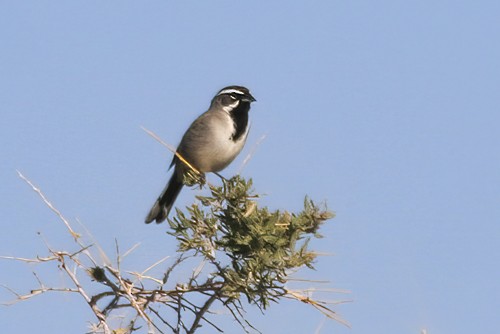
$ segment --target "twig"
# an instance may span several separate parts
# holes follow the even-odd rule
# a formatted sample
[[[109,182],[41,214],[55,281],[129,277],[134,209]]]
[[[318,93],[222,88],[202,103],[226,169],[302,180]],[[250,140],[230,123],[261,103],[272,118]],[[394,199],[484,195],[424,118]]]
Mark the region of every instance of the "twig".
[[[205,303],[196,313],[196,316],[191,327],[187,333],[188,334],[193,334],[198,327],[199,323],[211,305],[217,298],[218,294],[214,293]]]
[[[250,151],[244,159],[237,173],[237,174],[241,174],[241,173],[246,166],[250,160],[254,155],[257,149],[266,138],[267,136],[267,134],[263,134],[252,147]]]
[[[125,289],[121,291],[127,296],[127,298],[131,304],[131,305],[142,318],[147,322],[148,326],[154,325],[151,320],[148,316],[148,315],[144,313],[143,309],[137,302],[136,298],[134,298],[132,294],[133,284],[126,282],[121,276],[119,272],[115,269],[108,266],[106,266],[106,269],[112,273],[118,281],[120,285],[120,286],[124,288]]]
[[[57,257],[38,257],[35,259],[24,258],[8,256],[0,256],[1,259],[5,259],[19,261],[29,263],[37,263],[46,262],[50,261],[57,260]]]
[[[28,294],[26,294],[22,295],[16,292],[12,289],[7,286],[3,285],[0,285],[0,286],[4,288],[16,296],[17,299],[14,300],[9,302],[3,303],[1,303],[1,305],[8,306],[13,305],[19,302],[26,300],[43,293],[50,292],[65,292],[78,293],[79,291],[74,289],[66,288],[56,288],[46,287],[44,286],[38,289],[34,289]]]
[[[229,305],[226,305],[226,308],[229,310],[233,317],[236,321],[241,327],[245,332],[246,333],[250,333],[246,327],[233,310]],[[236,310],[237,310],[241,317],[241,313],[238,311],[238,307],[237,306],[233,304],[234,305]]]
[[[175,332],[175,328],[171,325],[164,319],[163,318],[158,311],[149,306],[148,305],[148,309],[153,313],[166,325],[174,332]]]
[[[198,175],[202,175],[203,174],[190,164],[175,148],[162,140],[158,135],[142,126],[141,125],[141,129],[142,129],[161,144],[166,147],[173,153],[175,154],[175,156],[187,166]]]
[[[184,253],[181,253],[177,258],[173,265],[171,266],[170,266],[163,276],[163,284],[166,284],[172,271],[174,270],[174,268],[188,258],[187,256],[184,256]]]
[[[106,317],[103,313],[98,307],[96,303],[89,297],[79,282],[76,276],[67,267],[64,259],[64,255],[59,255],[59,262],[61,263],[61,267],[71,279],[75,285],[79,293],[85,300],[92,310],[99,321],[99,324],[103,327],[106,334],[111,333],[111,332],[106,322]]]
[[[329,318],[333,319],[344,325],[349,328],[351,327],[349,323],[338,315],[336,312],[325,306],[320,302],[316,301],[297,292],[291,290],[285,289],[287,294],[285,297],[287,297],[298,300],[307,304],[311,305],[322,313]]]
[[[77,240],[80,238],[80,235],[74,231],[73,230],[67,220],[58,209],[53,206],[53,205],[41,191],[38,187],[37,187],[29,180],[19,171],[17,171],[19,177],[24,180],[27,184],[31,186],[32,190],[33,190],[40,196],[43,201],[60,219],[66,226],[68,230],[74,239]]]

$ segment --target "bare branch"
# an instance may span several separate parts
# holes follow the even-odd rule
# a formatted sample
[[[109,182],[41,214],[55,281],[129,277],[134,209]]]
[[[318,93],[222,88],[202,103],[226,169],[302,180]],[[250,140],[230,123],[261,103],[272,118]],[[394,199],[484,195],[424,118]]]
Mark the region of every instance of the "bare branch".
[[[205,303],[195,314],[196,314],[196,316],[191,327],[187,332],[189,334],[193,334],[196,330],[198,327],[199,323],[203,317],[204,315],[208,310],[211,305],[217,298],[217,293],[214,293]]]
[[[41,191],[38,187],[37,187],[29,180],[19,171],[17,171],[19,177],[24,180],[27,184],[31,186],[32,190],[36,192],[40,197],[45,204],[56,214],[65,225],[68,230],[74,239],[77,240],[80,238],[80,235],[74,231],[73,230],[70,225],[68,221],[57,208],[56,209],[53,205]]]

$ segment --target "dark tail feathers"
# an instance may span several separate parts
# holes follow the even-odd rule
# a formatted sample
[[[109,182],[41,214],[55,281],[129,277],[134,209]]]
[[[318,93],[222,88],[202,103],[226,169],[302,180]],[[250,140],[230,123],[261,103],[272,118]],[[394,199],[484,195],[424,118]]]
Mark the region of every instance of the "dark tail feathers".
[[[148,224],[156,220],[156,223],[160,223],[164,221],[167,217],[175,201],[183,186],[182,182],[177,176],[176,170],[165,188],[162,193],[154,204],[147,216],[144,223]]]

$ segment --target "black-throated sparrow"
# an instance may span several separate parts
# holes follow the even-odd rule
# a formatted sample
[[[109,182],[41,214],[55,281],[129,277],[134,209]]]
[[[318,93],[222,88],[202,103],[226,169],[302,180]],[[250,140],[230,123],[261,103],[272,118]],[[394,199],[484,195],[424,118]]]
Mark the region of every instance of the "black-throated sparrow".
[[[178,153],[190,164],[200,172],[218,172],[228,166],[241,151],[245,143],[249,129],[248,114],[251,102],[256,101],[247,88],[240,86],[229,86],[220,90],[212,100],[209,109],[195,120],[185,133],[177,149]],[[144,220],[148,224],[154,221],[159,224],[166,219],[172,207],[174,202],[183,186],[183,174],[190,168],[175,155],[170,166],[176,165],[173,174],[170,180]]]

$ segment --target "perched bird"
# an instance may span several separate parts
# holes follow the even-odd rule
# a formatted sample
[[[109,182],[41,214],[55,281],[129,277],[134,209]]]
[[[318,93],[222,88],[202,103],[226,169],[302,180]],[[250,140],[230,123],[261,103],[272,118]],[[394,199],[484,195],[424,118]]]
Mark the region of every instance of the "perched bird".
[[[203,173],[220,171],[229,165],[241,151],[246,141],[249,129],[248,114],[252,102],[256,101],[247,88],[240,86],[229,86],[220,90],[212,100],[209,109],[195,120],[186,131],[177,149],[178,153],[190,164],[199,171]],[[183,175],[190,168],[175,155],[169,168],[176,165],[170,180],[144,220],[148,224],[152,222],[160,223],[165,220],[183,186]]]

